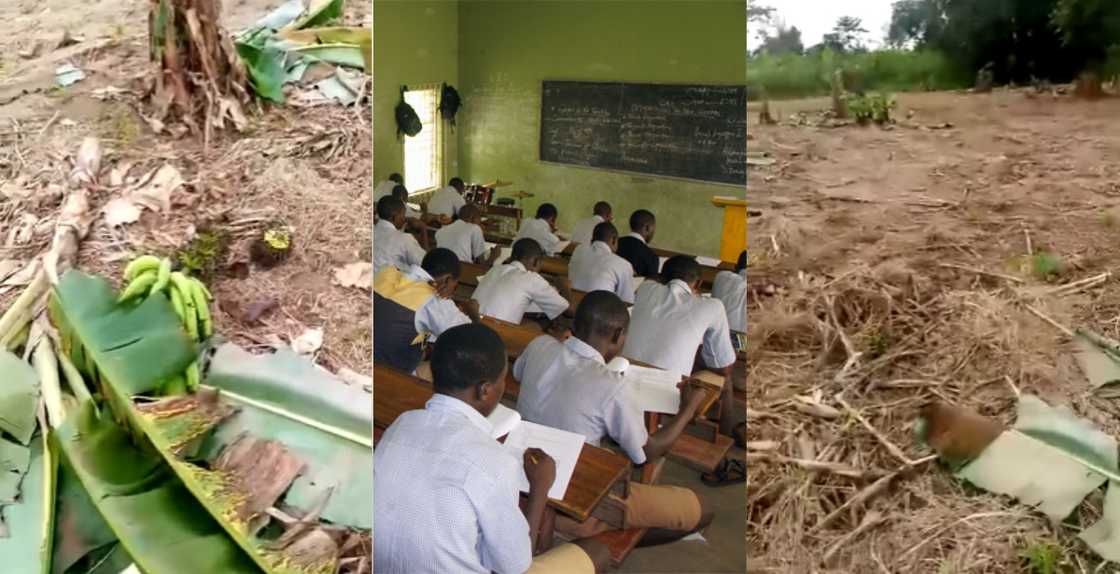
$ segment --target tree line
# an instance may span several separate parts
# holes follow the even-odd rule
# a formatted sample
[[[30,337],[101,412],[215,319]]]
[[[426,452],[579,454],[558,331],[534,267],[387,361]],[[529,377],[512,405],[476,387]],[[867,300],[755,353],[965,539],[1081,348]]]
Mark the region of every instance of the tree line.
[[[1066,82],[1083,72],[1092,72],[1100,76],[1120,75],[1120,0],[898,0],[892,4],[892,16],[884,42],[886,47],[897,50],[934,51],[952,55],[952,60],[970,75],[985,70],[998,83],[1043,81]],[[804,47],[799,29],[781,23],[772,7],[750,3],[748,7],[748,30],[759,38],[760,44],[753,55],[812,54],[828,50],[841,54],[867,52],[868,32],[857,17],[842,16],[818,45]]]

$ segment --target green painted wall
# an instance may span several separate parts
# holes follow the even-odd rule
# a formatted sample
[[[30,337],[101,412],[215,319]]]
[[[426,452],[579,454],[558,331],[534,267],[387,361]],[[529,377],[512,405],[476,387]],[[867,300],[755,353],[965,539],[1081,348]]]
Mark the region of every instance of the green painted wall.
[[[394,109],[400,98],[399,93],[401,85],[410,85],[447,82],[455,86],[458,82],[459,54],[459,8],[457,0],[377,0],[373,23],[374,101],[374,176],[376,181],[383,181],[390,173],[402,171],[402,142],[397,138]],[[456,157],[456,139],[449,136],[445,156],[445,172],[450,173]]]
[[[649,208],[659,217],[655,246],[717,257],[723,210],[710,205],[711,195],[746,195],[741,188],[538,163],[541,82],[546,79],[604,81],[733,84],[745,84],[745,3],[741,0],[603,0],[523,1],[465,0],[459,4],[459,88],[465,102],[458,121],[460,172],[467,181],[510,180],[517,185],[506,190],[524,189],[537,195],[524,203],[530,212],[546,200],[559,206],[561,229],[569,229],[573,222],[590,214],[593,203],[601,198],[612,203],[621,232],[628,232],[627,218],[635,208]],[[378,0],[375,18],[381,21],[384,0]]]

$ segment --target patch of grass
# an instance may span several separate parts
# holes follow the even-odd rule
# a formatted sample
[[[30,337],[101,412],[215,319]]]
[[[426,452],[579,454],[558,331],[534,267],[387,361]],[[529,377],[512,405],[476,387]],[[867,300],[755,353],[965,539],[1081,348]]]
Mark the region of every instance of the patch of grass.
[[[1060,256],[1047,251],[1039,251],[1030,259],[1031,270],[1032,274],[1038,278],[1044,280],[1050,280],[1060,276],[1064,270],[1064,263]]]
[[[885,124],[890,122],[890,111],[896,107],[896,102],[893,96],[879,93],[860,96],[855,94],[849,94],[844,97],[844,102],[852,116],[861,124],[872,122],[879,124]]]
[[[890,344],[890,339],[888,335],[877,329],[866,336],[865,343],[865,352],[869,361],[882,356],[889,350]]]
[[[195,238],[184,248],[175,254],[175,259],[183,270],[207,283],[212,280],[218,269],[225,259],[228,251],[229,237],[228,233],[218,228],[205,228],[199,230]]]
[[[1113,229],[1117,228],[1120,223],[1120,219],[1118,219],[1117,214],[1112,211],[1104,211],[1101,217],[1102,223],[1106,228]]]
[[[754,100],[761,99],[762,93],[775,100],[829,95],[832,75],[836,69],[843,69],[859,79],[863,91],[932,91],[964,88],[971,84],[970,74],[961,70],[950,58],[938,52],[926,51],[882,50],[858,54],[838,54],[827,50],[819,53],[802,55],[791,54],[754,56],[748,59],[747,74],[748,98]]]
[[[1063,553],[1062,548],[1052,542],[1044,541],[1039,541],[1033,543],[1024,550],[1021,554],[1022,558],[1026,561],[1030,572],[1033,574],[1058,574],[1060,565],[1063,558]]]
[[[116,106],[106,111],[102,116],[102,126],[101,133],[105,139],[113,140],[127,146],[133,144],[139,137],[141,133],[139,124],[129,108],[122,106]]]

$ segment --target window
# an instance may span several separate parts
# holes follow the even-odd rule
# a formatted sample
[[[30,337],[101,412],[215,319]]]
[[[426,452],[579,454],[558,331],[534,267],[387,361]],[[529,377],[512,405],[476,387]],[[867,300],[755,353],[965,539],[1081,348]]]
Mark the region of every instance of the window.
[[[411,194],[426,192],[437,188],[442,180],[442,127],[437,108],[440,91],[437,87],[408,90],[404,95],[405,101],[415,109],[423,129],[414,137],[404,136],[404,172],[405,186]]]

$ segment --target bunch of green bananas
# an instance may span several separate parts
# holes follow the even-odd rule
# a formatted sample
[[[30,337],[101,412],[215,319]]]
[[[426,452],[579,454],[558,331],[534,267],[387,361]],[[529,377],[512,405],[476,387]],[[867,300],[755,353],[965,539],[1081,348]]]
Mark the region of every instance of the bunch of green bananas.
[[[190,277],[179,271],[172,271],[171,259],[147,255],[139,257],[128,264],[124,272],[124,277],[128,284],[118,297],[118,303],[141,297],[146,298],[163,292],[169,299],[175,311],[179,316],[193,341],[202,342],[212,335],[212,320],[209,307],[212,296],[204,284],[196,278]],[[179,394],[186,390],[192,391],[198,388],[200,381],[199,365],[197,361],[189,366],[183,374],[168,382],[163,394]]]

